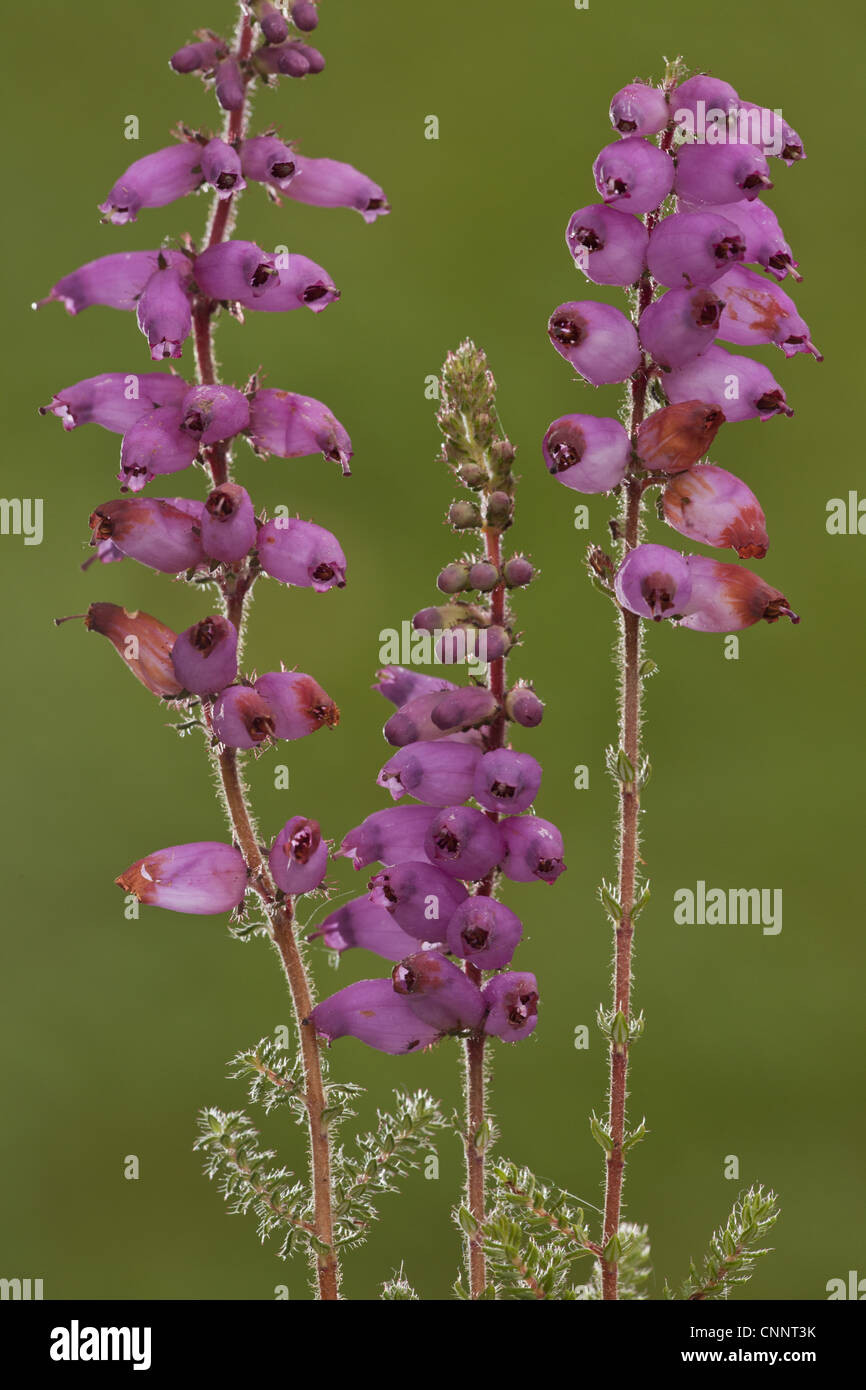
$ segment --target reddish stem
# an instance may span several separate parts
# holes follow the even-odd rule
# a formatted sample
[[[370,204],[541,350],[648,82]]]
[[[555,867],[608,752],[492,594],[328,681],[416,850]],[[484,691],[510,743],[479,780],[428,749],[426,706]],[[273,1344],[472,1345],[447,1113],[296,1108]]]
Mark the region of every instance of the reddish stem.
[[[304,1102],[307,1110],[316,1236],[324,1249],[316,1257],[318,1293],[323,1302],[339,1299],[339,1267],[335,1249],[332,1205],[330,1140],[326,1121],[327,1099],[316,1036],[308,1021],[314,1004],[304,962],[293,928],[293,899],[277,903],[276,888],[265,863],[235,750],[225,747],[211,753],[218,771],[224,805],[249,872],[251,886],[257,894],[268,917],[272,938],[279,952],[292,999],[304,1071]],[[213,316],[218,305],[211,299],[198,299],[193,308],[194,344],[197,378],[200,384],[216,384],[217,378],[213,347]],[[221,584],[226,615],[233,624],[242,643],[245,621],[245,599],[255,577],[244,564],[224,567]],[[237,201],[233,195],[223,200],[214,199],[207,237],[207,246],[218,244],[230,233]],[[215,488],[230,479],[230,455],[225,444],[219,442],[203,451]],[[240,109],[229,113],[223,137],[228,144],[243,139],[250,106],[246,99]],[[248,57],[252,42],[252,30],[248,15],[242,16],[237,51],[239,58]],[[210,727],[210,709],[205,708],[205,717]]]
[[[632,970],[633,920],[639,840],[639,790],[637,782],[620,782],[619,801],[618,899],[622,913],[615,927],[613,982],[613,1015],[622,1014],[627,1030],[630,1024]],[[612,1144],[607,1156],[602,1248],[619,1232],[625,1164],[626,1109],[629,1041],[618,1042],[611,1038],[608,1128]],[[625,609],[619,608],[619,664],[621,675],[619,698],[619,742],[637,776],[641,760],[640,732],[642,680],[640,673],[642,645],[641,618]],[[630,476],[625,483],[622,524],[623,558],[641,542],[644,483],[640,477]],[[638,429],[645,417],[648,385],[653,366],[645,355],[630,384],[630,432],[633,447]],[[603,1299],[618,1299],[618,1262],[600,1258]],[[647,272],[640,281],[635,316],[636,322],[654,297],[655,285]],[[659,209],[645,219],[650,234],[659,217]],[[672,129],[662,135],[661,149],[668,151],[672,136]]]

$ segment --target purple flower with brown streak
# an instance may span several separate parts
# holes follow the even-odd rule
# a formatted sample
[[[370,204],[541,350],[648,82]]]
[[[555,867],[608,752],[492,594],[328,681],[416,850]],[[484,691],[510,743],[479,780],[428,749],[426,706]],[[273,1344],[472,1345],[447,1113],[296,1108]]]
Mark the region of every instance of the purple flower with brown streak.
[[[277,740],[297,740],[339,722],[338,706],[313,676],[294,669],[246,674],[241,659],[251,589],[268,577],[319,591],[345,583],[346,557],[332,533],[314,521],[267,522],[243,481],[233,476],[237,440],[246,439],[258,453],[291,459],[321,453],[348,474],[352,448],[348,433],[324,404],[297,393],[260,388],[256,378],[233,385],[218,380],[213,329],[220,316],[242,320],[246,309],[281,313],[308,306],[316,314],[340,297],[327,271],[302,253],[271,253],[250,240],[232,237],[240,198],[251,181],[263,183],[276,201],[283,196],[321,207],[352,206],[369,222],[389,211],[385,190],[351,165],[329,157],[301,160],[276,131],[250,128],[250,84],[275,85],[279,75],[297,78],[323,72],[325,58],[306,39],[319,20],[315,5],[244,0],[232,39],[201,29],[170,57],[175,73],[198,74],[225,114],[218,132],[178,126],[178,143],[142,155],[117,178],[99,209],[115,235],[150,211],[199,191],[211,203],[206,230],[200,240],[186,234],[168,250],[116,250],[64,274],[36,308],[56,301],[73,316],[94,305],[134,312],[153,361],[178,360],[190,339],[194,362],[186,374],[104,372],[57,391],[41,413],[56,415],[66,431],[91,422],[122,436],[119,475],[125,493],[139,494],[153,479],[201,466],[207,481],[198,498],[126,496],[89,508],[93,556],[106,564],[124,557],[214,593],[211,613],[180,633],[143,611],[100,601],[83,615],[86,627],[107,637],[136,679],[179,714],[178,732],[203,731],[234,843],[199,842],[162,849],[129,867],[117,883],[138,899],[182,913],[235,913],[233,930],[242,935],[261,929],[277,944],[292,995],[304,1079],[296,1092],[307,1112],[314,1214],[305,1224],[319,1297],[334,1301],[339,1294],[338,1226],[329,1179],[328,1094],[308,1018],[314,1006],[294,915],[298,896],[323,890],[329,847],[316,820],[291,816],[268,848],[261,842],[243,776],[243,762],[265,753]],[[419,940],[403,931],[390,913],[363,898],[363,906],[324,927],[336,949],[374,943],[400,962],[417,951]],[[386,984],[394,1050],[427,1046],[447,1028],[462,1028],[466,1008],[451,1021],[445,1007],[451,991],[439,990],[436,1026],[424,1022],[390,980]],[[258,928],[242,918],[248,889],[258,901]],[[472,985],[473,1023],[480,1017],[480,990]],[[430,941],[444,941],[444,921]],[[411,1030],[398,1037],[401,1019]],[[285,233],[271,230],[274,245]]]

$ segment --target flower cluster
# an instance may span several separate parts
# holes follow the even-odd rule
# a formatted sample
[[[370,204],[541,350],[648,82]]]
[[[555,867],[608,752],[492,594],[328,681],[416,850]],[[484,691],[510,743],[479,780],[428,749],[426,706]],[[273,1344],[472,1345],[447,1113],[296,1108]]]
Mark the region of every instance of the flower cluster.
[[[226,239],[234,212],[232,205],[249,180],[261,182],[278,202],[281,194],[326,207],[355,206],[369,222],[389,209],[382,190],[366,176],[336,160],[304,158],[272,132],[250,136],[246,132],[249,85],[320,72],[325,60],[302,37],[318,24],[315,4],[292,4],[290,21],[278,6],[259,0],[244,5],[234,48],[209,30],[171,57],[175,72],[197,72],[214,85],[219,104],[228,112],[222,137],[181,128],[178,143],[137,160],[121,175],[100,207],[104,221],[117,225],[134,222],[142,209],[160,207],[199,188],[211,191],[213,203],[206,244],[108,254],[59,280],[42,304],[58,301],[73,315],[95,304],[134,311],[154,361],[181,357],[187,337],[194,334],[196,384],[167,372],[107,373],[65,387],[41,411],[58,417],[66,431],[91,423],[120,436],[120,497],[95,506],[89,520],[94,557],[105,563],[128,558],[196,585],[216,585],[225,612],[210,614],[178,634],[150,614],[94,602],[83,617],[87,628],[107,637],[135,676],[158,698],[183,707],[209,738],[215,755],[261,749],[277,740],[294,740],[339,722],[338,707],[311,675],[286,668],[248,677],[239,668],[244,598],[260,575],[320,593],[345,584],[346,559],[338,540],[323,527],[298,517],[258,513],[247,490],[230,477],[232,443],[244,437],[257,454],[299,459],[319,452],[348,474],[352,448],[348,434],[326,405],[303,394],[263,387],[254,376],[243,388],[215,381],[211,322],[220,311],[240,316],[243,308],[282,312],[306,305],[317,313],[339,297],[326,272],[300,254],[269,254],[251,242]],[[185,913],[214,913],[240,909],[248,887],[262,888],[248,848],[208,841],[169,847],[134,863],[116,882],[143,902]],[[317,888],[325,876],[328,849],[317,822],[296,815],[287,822],[269,850],[273,901]],[[211,486],[204,500],[143,495],[147,484],[195,465],[206,468]]]
[[[772,187],[768,157],[791,163],[805,157],[802,143],[780,114],[741,100],[731,85],[703,74],[659,87],[633,82],[614,95],[609,115],[619,138],[600,151],[593,170],[601,203],[577,209],[567,225],[566,241],[576,266],[592,283],[633,289],[636,311],[633,320],[614,307],[583,300],[560,304],[549,319],[548,334],[555,349],[592,386],[632,379],[634,406],[630,433],[618,420],[573,413],[558,418],[548,428],[542,447],[546,467],[559,482],[582,493],[605,493],[627,482],[642,489],[661,484],[660,511],[668,525],[694,542],[734,550],[739,558],[762,559],[768,548],[767,522],[758,499],[744,481],[704,459],[723,423],[792,414],[783,389],[762,362],[721,347],[718,341],[744,347],[776,344],[787,357],[802,352],[819,357],[805,322],[778,282],[797,275],[795,261],[775,216],[759,196]],[[785,616],[798,621],[783,594],[750,569],[632,539],[612,582],[617,600],[629,612],[701,631],[728,632]]]
[[[397,708],[383,727],[385,738],[396,750],[379,772],[378,783],[396,802],[409,795],[417,804],[375,811],[346,835],[339,850],[359,871],[380,863],[365,892],[330,914],[317,933],[336,952],[360,945],[395,963],[391,977],[356,982],[317,1005],[311,1017],[318,1034],[330,1040],[349,1034],[384,1052],[401,1053],[423,1049],[449,1034],[516,1041],[530,1035],[537,1023],[538,988],[534,974],[509,968],[524,930],[518,916],[494,896],[499,876],[518,882],[554,882],[564,870],[562,837],[556,826],[531,812],[543,773],[536,758],[507,746],[508,721],[529,727],[539,724],[544,706],[528,683],[505,690],[505,656],[516,641],[506,594],[532,581],[533,567],[523,555],[502,559],[501,536],[513,519],[513,446],[505,439],[495,411],[495,385],[483,354],[467,342],[448,357],[443,371],[439,423],[445,439],[444,458],[477,500],[454,502],[449,515],[454,530],[484,532],[484,556],[468,554],[444,567],[436,584],[450,601],[415,615],[418,636],[437,631],[436,662],[454,663],[468,658],[486,663],[486,682],[466,686],[394,665],[381,670],[375,688]],[[473,602],[453,597],[471,590]]]

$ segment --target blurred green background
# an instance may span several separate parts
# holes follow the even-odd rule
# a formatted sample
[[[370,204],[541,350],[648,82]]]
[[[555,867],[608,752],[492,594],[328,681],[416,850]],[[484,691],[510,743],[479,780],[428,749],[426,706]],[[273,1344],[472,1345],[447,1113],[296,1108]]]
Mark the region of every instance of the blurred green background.
[[[487,347],[523,475],[514,542],[533,555],[543,575],[518,604],[526,640],[512,664],[548,701],[544,725],[515,740],[546,766],[538,810],[564,827],[569,872],[555,887],[509,886],[506,896],[527,922],[518,962],[539,975],[544,1011],[532,1042],[497,1051],[494,1099],[505,1153],[598,1203],[602,1162],[585,1117],[603,1104],[607,1064],[593,1015],[608,992],[609,933],[593,893],[612,866],[613,801],[602,753],[615,734],[611,610],[585,581],[571,494],[546,477],[538,446],[549,420],[569,409],[614,413],[619,389],[577,386],[546,341],[545,320],[557,302],[587,293],[563,246],[569,212],[595,198],[589,166],[610,135],[606,104],[624,82],[660,74],[666,54],[729,79],[744,96],[782,109],[807,142],[807,163],[777,172],[773,202],[806,277],[795,295],[827,362],[761,352],[787,390],[796,417],[730,427],[712,455],[756,488],[773,538],[765,572],[803,615],[801,627],[763,625],[742,635],[739,661],[724,660],[722,638],[662,628],[648,634],[661,673],[648,686],[646,740],[655,771],[645,798],[645,857],[654,897],[638,928],[636,1004],[647,1012],[647,1035],[633,1053],[630,1113],[652,1130],[629,1166],[626,1216],[650,1225],[658,1276],[679,1280],[743,1185],[760,1179],[782,1195],[775,1247],[750,1287],[754,1298],[823,1299],[827,1280],[863,1266],[862,783],[864,538],[825,533],[826,500],[862,487],[862,459],[852,423],[862,390],[855,274],[862,248],[852,94],[838,48],[854,51],[861,12],[847,3],[830,25],[804,0],[768,26],[741,0],[713,20],[693,5],[473,3],[428,7],[397,0],[324,0],[317,37],[329,64],[321,77],[260,95],[253,130],[276,122],[308,152],[352,161],[385,185],[394,213],[368,228],[350,211],[269,205],[258,188],[242,201],[238,235],[302,250],[329,268],[344,298],[325,314],[259,315],[220,324],[217,346],[226,379],[242,383],[261,363],[270,383],[325,399],[352,432],[354,478],[321,461],[261,462],[242,449],[237,474],[261,506],[284,502],[337,532],[351,560],[348,588],[322,596],[261,584],[253,610],[248,662],[262,671],[282,660],[315,674],[343,707],[340,729],[263,756],[250,775],[265,833],[301,810],[335,837],[386,801],[376,787],[384,704],[371,690],[381,632],[434,599],[434,574],[459,548],[441,522],[451,495],[423,382],[464,335]],[[306,1272],[258,1246],[252,1219],[229,1218],[190,1148],[198,1106],[243,1104],[242,1086],[225,1078],[226,1059],[291,1017],[279,971],[265,944],[231,941],[222,921],[146,910],[129,924],[113,876],[159,846],[224,834],[199,741],[178,741],[152,698],[128,675],[106,642],[50,620],[101,598],[144,608],[180,630],[208,611],[204,597],[132,563],[80,572],[90,508],[116,494],[117,438],[93,427],[68,434],[35,411],[56,389],[97,372],[147,370],[146,348],[131,316],[95,308],[74,321],[54,306],[35,316],[28,305],[80,262],[203,226],[203,200],[143,213],[133,228],[101,227],[95,206],[130,160],[164,144],[175,120],[212,125],[216,106],[195,79],[173,76],[166,59],[200,25],[229,28],[230,0],[153,0],[147,5],[44,1],[37,35],[26,6],[6,15],[7,99],[15,121],[6,143],[5,495],[45,497],[45,543],[0,537],[4,595],[4,868],[2,1276],[43,1277],[46,1297],[269,1298],[278,1283],[306,1299]],[[401,1263],[424,1298],[447,1298],[459,1247],[447,1215],[462,1183],[459,1144],[443,1140],[439,1181],[414,1178],[346,1269],[345,1294],[365,1298]],[[391,1060],[347,1040],[332,1052],[333,1074],[366,1086],[365,1120],[396,1086],[428,1086],[449,1106],[459,1103],[457,1047]],[[675,926],[672,893],[701,879],[713,886],[783,888],[785,928]],[[346,959],[337,977],[315,956],[320,990],[383,971],[375,958]],[[302,1133],[267,1125],[288,1163],[302,1163]],[[610,505],[591,498],[592,538],[604,542]],[[362,880],[338,860],[337,892],[361,891]],[[289,762],[291,792],[274,790],[273,765]],[[140,1156],[140,1181],[123,1179],[124,1155]],[[126,115],[140,117],[140,143],[123,140]],[[573,789],[574,765],[590,767],[590,790]],[[202,496],[201,474],[186,474],[179,489]],[[574,1049],[577,1025],[590,1025],[590,1050]],[[729,1154],[739,1156],[740,1182],[723,1177]],[[440,120],[439,142],[423,138],[428,114]]]

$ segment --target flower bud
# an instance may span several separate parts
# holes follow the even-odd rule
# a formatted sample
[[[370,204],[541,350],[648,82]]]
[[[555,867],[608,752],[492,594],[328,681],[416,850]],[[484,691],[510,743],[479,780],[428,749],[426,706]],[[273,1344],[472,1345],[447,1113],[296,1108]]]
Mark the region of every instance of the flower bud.
[[[504,968],[510,963],[523,932],[521,920],[513,911],[500,902],[486,896],[469,896],[457,909],[447,923],[446,946],[451,953],[482,970],[496,970]]]
[[[454,469],[455,475],[467,489],[479,491],[486,487],[489,481],[489,474],[484,467],[472,461],[465,461],[458,464]]]
[[[774,343],[789,357],[799,352],[809,352],[819,360],[823,358],[811,340],[808,326],[800,316],[792,299],[778,286],[753,271],[737,266],[725,274],[714,286],[724,299],[724,309],[716,335],[724,341],[747,346]]]
[[[673,529],[699,543],[720,547],[732,547],[741,558],[761,558],[767,554],[768,544],[765,515],[755,495],[739,478],[723,469],[712,465],[697,465],[669,480],[663,492],[662,503],[665,519]]]
[[[456,690],[460,688],[444,680],[440,687],[408,698],[387,721],[383,730],[384,737],[392,746],[403,747],[419,741],[438,740],[459,730],[459,724],[453,728],[440,728],[432,722],[432,711],[437,708],[444,689]]]
[[[441,592],[448,594],[455,594],[463,591],[471,587],[469,581],[470,566],[464,562],[452,562],[443,569],[438,576],[436,583]]]
[[[662,132],[667,125],[670,117],[666,96],[664,90],[638,82],[626,85],[615,94],[610,105],[610,120],[615,130],[622,136],[649,136]]]
[[[301,587],[311,587],[319,594],[333,587],[345,588],[346,559],[337,539],[323,527],[294,518],[280,518],[265,523],[258,529],[257,546],[260,566],[268,574],[282,582]]]
[[[529,808],[537,793],[542,779],[542,768],[533,756],[501,748],[485,753],[475,767],[472,796],[486,810],[507,815],[515,815]]]
[[[458,500],[451,504],[448,514],[448,520],[453,529],[458,530],[474,529],[480,527],[482,521],[480,509],[476,503],[466,500]]]
[[[233,682],[237,674],[237,652],[238,636],[234,625],[223,616],[210,616],[180,634],[172,650],[171,657],[176,677],[184,689],[196,694],[205,695],[220,691]]]
[[[90,605],[84,620],[86,628],[106,636],[132,673],[151,692],[165,699],[173,699],[181,694],[183,688],[176,678],[171,660],[171,651],[177,635],[169,628],[150,615],[140,611],[128,611],[124,608],[110,603],[95,603]]]
[[[544,705],[533,689],[525,684],[519,683],[506,694],[504,709],[507,718],[523,727],[536,727],[542,722]]]
[[[170,59],[170,65],[177,73],[187,73],[200,70],[209,71],[213,69],[219,60],[228,55],[228,46],[225,41],[214,36],[207,40],[185,46],[175,52]]]
[[[688,556],[692,587],[688,614],[682,619],[679,625],[693,630],[718,633],[742,630],[763,619],[771,623],[787,616],[795,625],[801,620],[791,609],[785,596],[765,582],[762,577],[740,566],[718,562],[702,556]]]
[[[193,516],[175,507],[168,500],[149,498],[125,498],[100,504],[90,516],[91,546],[110,540],[122,556],[126,556],[163,573],[174,574],[193,568],[205,561],[199,533],[199,524]]]
[[[155,272],[148,281],[138,302],[137,311],[137,322],[150,347],[152,360],[181,357],[184,343],[191,330],[192,322],[186,270],[167,264]]]
[[[354,869],[359,870],[377,861],[387,865],[416,861],[426,862],[425,837],[436,812],[427,806],[408,806],[387,809],[373,813],[346,834],[335,857],[346,857],[351,859]]]
[[[468,588],[483,592],[491,592],[500,581],[500,574],[497,566],[487,561],[480,561],[473,564],[469,571],[469,579]]]
[[[320,827],[316,821],[300,816],[295,816],[288,820],[279,833],[269,853],[269,867],[275,882],[282,891],[289,895],[306,893],[320,886],[327,870],[328,846],[322,839]]]
[[[134,310],[145,287],[158,268],[169,266],[189,271],[189,260],[180,252],[168,250],[116,253],[85,264],[61,279],[34,307],[41,308],[52,302],[61,302],[73,317],[85,308],[98,305],[123,310]]]
[[[503,837],[499,827],[480,811],[470,807],[456,805],[439,810],[432,818],[427,830],[424,843],[427,856],[432,863],[454,877],[469,880],[481,880],[501,861],[504,851]]]
[[[241,109],[244,102],[245,84],[237,60],[231,55],[217,63],[215,75],[215,93],[218,103],[224,110],[233,111]]]
[[[117,225],[136,222],[138,210],[164,206],[197,189],[202,184],[201,149],[197,143],[186,141],[149,154],[134,162],[117,181],[99,208],[105,219]]]
[[[697,74],[677,86],[669,96],[669,105],[675,121],[682,123],[682,117],[689,114],[694,118],[698,118],[701,112],[705,114],[712,110],[721,112],[726,116],[735,111],[739,103],[739,98],[735,89],[729,83],[705,74]]]
[[[61,420],[64,430],[71,430],[87,423],[95,423],[108,430],[122,434],[156,405],[179,405],[190,387],[181,378],[165,373],[132,374],[109,373],[101,376],[85,379],[56,393],[49,404],[40,408],[39,414],[51,413]]]
[[[236,847],[217,842],[198,842],[170,847],[156,852],[130,866],[115,881],[125,892],[134,894],[140,902],[179,912],[197,915],[207,915],[226,912],[239,907],[243,900],[247,885],[247,872],[242,854]]]
[[[377,672],[377,682],[372,688],[399,708],[416,696],[456,689],[454,683],[437,676],[431,676],[398,666],[392,665],[383,668]]]
[[[282,191],[287,190],[298,171],[299,162],[294,149],[274,136],[257,136],[243,141],[240,148],[240,158],[245,178],[271,185]]]
[[[378,775],[377,784],[390,792],[396,802],[407,794],[431,806],[448,806],[465,800],[472,794],[473,780],[481,755],[478,749],[463,743],[453,743],[446,739],[436,741],[416,743],[403,748],[388,760]]]
[[[247,749],[260,747],[275,736],[273,713],[268,702],[251,687],[246,685],[233,685],[223,690],[214,705],[212,715],[213,732],[217,741],[231,748]]]
[[[537,1021],[538,994],[536,977],[528,973],[507,972],[493,976],[483,988],[483,998],[486,1014],[484,1025],[485,1033],[496,1036],[506,1042],[516,1042],[528,1036],[534,1031]]]
[[[552,884],[566,868],[562,858],[563,850],[561,833],[553,823],[533,815],[510,817],[500,824],[505,847],[505,856],[502,862],[503,873],[512,881],[527,882],[538,879]]]
[[[234,483],[225,483],[213,490],[209,495],[204,505],[201,523],[201,541],[203,549],[208,556],[223,563],[231,563],[241,560],[256,543],[257,527],[252,501],[244,488]]]
[[[593,205],[577,210],[571,217],[566,232],[567,245],[576,265],[592,283],[625,286],[632,284],[640,278],[645,267],[649,233],[643,223],[632,214],[602,205]]]
[[[596,386],[626,380],[639,366],[641,358],[636,331],[633,324],[620,310],[608,305],[591,301],[563,303],[555,310],[548,323],[548,333],[555,350],[567,360],[584,379]]]
[[[617,570],[614,582],[615,595],[622,607],[640,616],[658,621],[667,618],[675,618],[689,611],[692,581],[687,559],[678,552],[666,546],[654,544],[641,544],[629,551]]]
[[[455,911],[468,897],[464,886],[442,870],[424,862],[410,862],[395,865],[384,869],[369,880],[369,901],[388,913],[406,934],[418,941],[443,940],[446,927]]]
[[[624,480],[631,456],[631,446],[627,432],[617,419],[580,414],[570,414],[558,418],[547,428],[542,447],[545,464],[555,478],[569,488],[590,494],[610,491]]]
[[[606,204],[618,206],[621,211],[637,214],[643,214],[655,210],[665,199],[673,187],[675,170],[670,155],[636,135],[606,145],[596,158],[593,169],[597,189]]]
[[[501,490],[497,490],[490,493],[487,499],[484,518],[485,528],[503,530],[511,526],[514,512],[514,500],[509,494]]]
[[[372,180],[349,164],[329,159],[304,156],[294,177],[286,189],[289,198],[302,203],[327,208],[346,207],[358,211],[367,223],[375,222],[376,218],[389,212],[390,208],[383,189]]]
[[[291,741],[315,732],[324,726],[334,728],[339,722],[339,711],[335,703],[317,682],[304,673],[283,670],[264,674],[256,680],[254,689],[268,703],[277,738]]]
[[[511,634],[503,626],[495,625],[480,629],[471,622],[459,622],[450,626],[437,640],[435,648],[436,660],[445,664],[458,664],[468,661],[479,662],[490,662],[498,660],[506,654],[512,644]]]
[[[438,951],[428,950],[415,953],[395,966],[392,976],[395,993],[409,998],[413,1010],[418,1018],[444,1033],[478,1029],[484,1014],[481,991],[478,985],[467,977],[462,970]]]
[[[714,145],[702,143],[682,145],[678,150],[675,185],[676,194],[695,203],[720,204],[755,198],[773,186],[765,156],[753,146],[727,143]]]
[[[698,399],[677,399],[677,403],[654,412],[642,422],[637,432],[635,450],[639,460],[645,468],[670,473],[678,473],[690,467],[706,454],[726,416],[718,407]]]
[[[466,729],[487,723],[494,717],[498,710],[496,699],[487,687],[477,686],[464,686],[448,691],[440,696],[431,710],[431,718],[434,725],[444,732],[454,732],[460,729]]]
[[[230,438],[247,429],[249,422],[249,408],[245,395],[234,387],[220,384],[196,385],[190,389],[182,400],[182,427],[196,438],[199,446],[206,446]]]
[[[502,577],[508,588],[518,588],[525,587],[531,582],[535,575],[535,571],[531,562],[525,556],[513,556],[506,561],[502,570]]]
[[[256,450],[263,453],[272,453],[284,458],[304,457],[320,451],[325,459],[340,463],[343,474],[348,476],[351,471],[349,465],[353,450],[348,433],[326,406],[313,398],[273,389],[262,389],[255,393],[250,406],[250,438]]]
[[[688,289],[673,289],[646,307],[640,319],[639,332],[641,345],[664,370],[683,365],[697,357],[711,345],[719,331],[719,325],[725,301],[719,297],[724,277],[710,288]]]
[[[705,286],[713,283],[734,263],[743,261],[745,254],[745,240],[735,223],[715,210],[699,212],[677,212],[659,222],[650,236],[647,258],[650,274],[661,284],[674,288]]]
[[[198,442],[181,428],[182,413],[179,408],[159,407],[141,417],[123,436],[121,445],[119,481],[127,488],[137,493],[154,477],[181,471],[191,465],[198,451]]]
[[[202,294],[221,301],[236,301],[249,308],[257,307],[264,296],[274,293],[279,283],[279,276],[274,257],[266,254],[253,242],[232,240],[212,245],[196,257],[194,263],[194,277]]]
[[[280,43],[287,38],[289,30],[287,21],[280,8],[267,0],[254,0],[253,7],[256,16],[261,26],[264,36],[269,43],[275,44]]]
[[[437,1027],[422,1021],[414,1011],[411,999],[405,995],[397,994],[390,979],[360,981],[346,987],[316,1005],[309,1019],[317,1035],[331,1042],[345,1036],[353,1036],[376,1050],[394,1055],[421,1051],[439,1041],[441,1035]]]
[[[357,947],[371,951],[390,961],[400,961],[417,950],[417,940],[402,930],[392,916],[364,895],[343,904],[325,918],[320,927],[309,936],[309,940],[321,939],[328,949],[339,953]]]
[[[201,165],[205,183],[214,189],[221,200],[243,191],[247,185],[242,174],[241,162],[237,151],[230,145],[218,138],[212,138],[203,148],[201,158]]]
[[[308,32],[315,29],[318,23],[317,5],[310,0],[293,0],[290,8],[292,21],[299,30]]]
[[[777,414],[792,415],[793,411],[787,404],[784,391],[764,364],[753,359],[729,353],[724,349],[714,345],[693,362],[671,372],[666,380],[665,389],[669,400],[676,403],[700,401],[714,403],[723,410],[725,420],[735,422],[757,417],[766,420]]]

